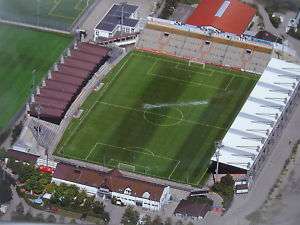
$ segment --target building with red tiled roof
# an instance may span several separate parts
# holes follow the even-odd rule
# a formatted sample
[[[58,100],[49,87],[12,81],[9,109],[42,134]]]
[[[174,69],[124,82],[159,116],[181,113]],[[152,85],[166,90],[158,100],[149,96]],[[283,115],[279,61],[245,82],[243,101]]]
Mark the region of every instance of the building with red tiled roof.
[[[160,210],[163,205],[170,199],[170,188],[166,186],[144,181],[124,176],[119,170],[112,170],[109,172],[101,172],[87,168],[77,167],[69,164],[59,163],[53,175],[52,181],[58,184],[64,183],[77,186],[91,195],[95,195],[99,197],[108,198],[115,198],[122,203],[126,205],[134,205],[153,210]]]
[[[202,0],[191,16],[187,19],[186,23],[191,25],[205,27],[210,27],[218,30],[222,32],[230,33],[240,35],[244,33],[251,22],[256,13],[256,10],[250,6],[237,0]]]

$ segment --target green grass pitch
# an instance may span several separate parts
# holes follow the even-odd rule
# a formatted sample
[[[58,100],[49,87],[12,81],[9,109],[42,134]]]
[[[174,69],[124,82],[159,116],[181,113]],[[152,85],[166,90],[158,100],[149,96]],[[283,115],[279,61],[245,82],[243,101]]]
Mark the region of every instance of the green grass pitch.
[[[82,14],[88,6],[94,2],[94,0],[0,0],[0,18],[17,22],[21,22],[40,26],[44,26],[52,28],[65,30],[69,30],[74,23]]]
[[[152,176],[197,185],[205,174],[214,150],[214,143],[223,137],[245,100],[256,83],[258,77],[240,72],[234,72],[215,67],[196,64],[189,65],[187,61],[135,51],[131,53],[113,69],[111,73],[106,77],[104,85],[100,91],[92,93],[83,105],[84,112],[79,119],[74,119],[69,126],[56,151],[56,155],[97,163],[108,167],[125,169]]]
[[[16,112],[21,109],[31,92],[33,80],[32,77],[32,71],[36,69],[35,85],[39,83],[42,77],[46,75],[47,70],[51,67],[58,57],[70,42],[72,37],[53,34],[55,33],[42,32],[11,26],[0,24],[0,88],[0,129],[5,128]]]

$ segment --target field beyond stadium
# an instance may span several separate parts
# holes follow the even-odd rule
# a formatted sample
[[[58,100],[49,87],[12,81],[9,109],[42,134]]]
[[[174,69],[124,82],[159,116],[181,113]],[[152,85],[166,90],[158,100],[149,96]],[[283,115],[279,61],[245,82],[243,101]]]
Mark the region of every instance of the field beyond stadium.
[[[33,90],[33,85],[39,85],[42,78],[56,61],[59,56],[71,41],[71,37],[53,33],[36,31],[31,29],[27,29],[15,26],[0,24],[0,77],[0,104],[0,132],[7,127],[10,121],[12,121],[14,117],[17,117],[16,113],[22,108]]]
[[[124,58],[111,72],[105,79],[105,84],[100,91],[91,94],[81,108],[85,110],[80,118],[72,121],[65,133],[55,153],[64,157],[77,159],[103,165],[108,167],[122,169],[170,180],[197,185],[205,174],[214,150],[215,141],[222,139],[228,128],[257,81],[259,77],[245,73],[229,71],[224,69],[206,65],[205,68],[201,65],[168,57],[134,51]]]
[[[74,24],[78,19],[84,12],[95,0],[25,0],[0,0],[0,19],[28,24],[38,26],[57,29],[62,30],[69,31]]]

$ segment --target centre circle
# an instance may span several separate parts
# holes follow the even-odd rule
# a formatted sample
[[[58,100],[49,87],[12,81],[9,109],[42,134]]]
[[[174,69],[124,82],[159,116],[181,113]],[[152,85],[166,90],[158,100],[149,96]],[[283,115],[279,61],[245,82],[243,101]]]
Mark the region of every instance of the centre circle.
[[[165,107],[159,107],[155,108],[149,108],[144,111],[144,119],[148,122],[154,125],[159,126],[173,126],[178,124],[182,122],[184,117],[182,112],[180,109],[176,108],[174,108],[176,111],[176,115],[174,116],[168,116],[167,113],[167,108]]]

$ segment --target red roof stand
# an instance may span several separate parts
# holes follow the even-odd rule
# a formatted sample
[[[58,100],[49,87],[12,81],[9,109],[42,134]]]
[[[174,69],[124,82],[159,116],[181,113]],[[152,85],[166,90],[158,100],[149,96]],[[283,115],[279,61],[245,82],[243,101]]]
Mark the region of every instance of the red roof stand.
[[[191,25],[198,26],[211,26],[223,32],[231,33],[239,35],[243,34],[249,25],[253,18],[256,13],[256,10],[250,6],[237,0],[202,0],[198,5],[191,16],[186,20],[186,23]]]

